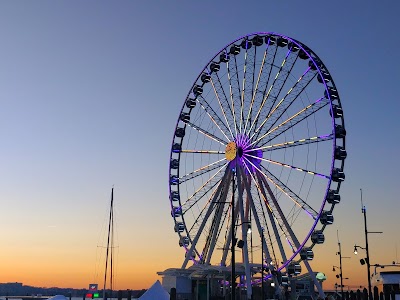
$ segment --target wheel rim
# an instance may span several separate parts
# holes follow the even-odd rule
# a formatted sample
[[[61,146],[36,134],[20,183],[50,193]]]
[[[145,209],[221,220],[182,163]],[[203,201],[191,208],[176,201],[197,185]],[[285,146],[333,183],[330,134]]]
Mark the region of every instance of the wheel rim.
[[[254,264],[261,261],[260,234],[264,241],[264,257],[271,274],[275,271],[293,272],[299,260],[310,260],[313,256],[312,247],[324,240],[323,229],[333,222],[332,210],[340,202],[339,189],[344,177],[343,169],[346,156],[344,119],[340,99],[331,75],[318,56],[307,46],[286,36],[268,32],[246,35],[227,45],[210,60],[197,77],[186,98],[180,113],[174,133],[171,151],[169,179],[171,212],[179,238],[179,243],[185,250],[184,269],[190,259],[196,264],[228,265],[232,221],[231,206],[233,197],[235,204],[235,236],[240,242],[239,257],[245,267],[247,277],[252,277]],[[247,233],[250,226],[252,233]]]

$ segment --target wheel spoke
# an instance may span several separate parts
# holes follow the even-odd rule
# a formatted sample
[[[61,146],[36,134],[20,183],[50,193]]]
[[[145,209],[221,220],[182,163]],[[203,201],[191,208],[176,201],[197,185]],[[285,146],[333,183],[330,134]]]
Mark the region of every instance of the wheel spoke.
[[[330,179],[330,176],[315,172],[311,171],[305,169],[290,165],[286,164],[276,161],[268,159],[262,158],[248,154],[245,154],[246,157],[249,157],[262,160],[263,161],[288,168],[303,172],[304,172],[311,175],[315,175],[323,178]]]
[[[252,151],[261,150],[263,150],[263,152],[274,151],[274,150],[283,149],[291,147],[307,145],[309,144],[332,140],[335,136],[333,134],[329,134],[327,135],[317,136],[309,138],[300,139],[300,140],[286,142],[270,145],[257,148],[253,148],[250,150],[245,150],[244,153]]]
[[[201,223],[208,221],[206,220],[209,218],[205,218],[205,215],[209,214],[213,213],[212,212],[215,208],[216,207],[212,201],[213,198],[216,197],[216,194],[218,190],[218,185],[217,187],[212,193],[204,206],[194,221],[191,228],[187,231],[188,236],[191,236],[192,232],[195,235],[198,231],[199,233],[199,228],[203,226],[203,228],[206,226]],[[196,251],[196,255],[198,255],[198,262],[202,262],[203,256],[203,254],[198,251],[195,246]],[[195,243],[197,243],[197,239],[195,238],[196,242]],[[219,184],[223,184],[222,182]],[[203,229],[204,233],[205,229]],[[194,243],[192,240],[191,242]]]
[[[191,150],[185,149],[187,150],[181,150],[176,152],[180,153],[178,152],[183,153],[188,153],[205,154],[225,154],[225,151],[221,151],[205,150]]]
[[[265,119],[255,131],[253,135],[257,134],[257,136],[267,131],[268,132],[271,128],[277,121],[295,101],[315,77],[318,74],[309,67],[297,81],[293,87],[291,87],[287,93],[269,113]],[[268,124],[268,122],[271,124],[267,130],[263,130],[264,125]]]
[[[242,125],[244,117],[244,112],[243,114],[244,106],[244,101],[245,103],[244,95],[245,91],[246,75],[246,70],[248,54],[247,53],[247,49],[246,49],[244,61],[244,65],[243,70],[244,76],[243,76],[241,93],[240,100],[241,105],[240,106],[240,118],[239,131],[241,134],[242,130]]]
[[[243,197],[243,187],[241,181],[242,168],[238,166],[236,174],[237,175],[238,197],[240,215],[242,239],[244,242],[242,254],[243,256],[243,261],[245,264],[245,270],[246,282],[247,286],[251,286],[251,282],[250,278],[251,278],[250,270],[248,253],[247,236],[247,227],[245,227],[246,222],[248,222],[247,218],[246,218],[244,210]]]
[[[187,211],[188,211],[200,200],[212,189],[220,182],[220,178],[216,175],[221,175],[221,171],[225,168],[223,167],[222,167],[214,174],[201,186],[183,203],[181,207],[182,211],[182,214],[185,215]]]
[[[202,96],[197,96],[197,100],[201,106],[206,112],[212,121],[221,132],[228,141],[230,140],[227,136],[228,132],[230,132],[233,138],[232,132],[231,131],[229,127],[228,129],[229,124],[225,125],[225,124],[219,117],[208,103]],[[223,110],[223,114],[225,118],[226,122],[227,122],[225,115],[225,113]],[[226,132],[222,129],[223,127],[226,131]]]
[[[221,265],[226,265],[226,262],[227,258],[230,248],[232,240],[232,226],[236,226],[237,220],[238,220],[239,208],[239,200],[238,198],[233,200],[235,201],[234,210],[233,214],[232,216],[232,200],[230,201],[229,218],[227,226],[228,230],[227,235],[224,241],[223,245],[223,252],[221,260]],[[232,193],[235,193],[237,187],[235,184],[235,188],[232,188]],[[233,216],[234,214],[234,218],[236,221],[234,225],[232,221],[233,220]]]
[[[286,254],[284,249],[283,246],[280,235],[277,228],[277,223],[282,232],[286,237],[287,239],[287,234],[280,223],[278,222],[276,217],[273,213],[272,210],[267,210],[272,228],[274,233],[275,238],[277,242],[279,250],[281,254],[283,261],[287,260]],[[258,175],[257,177],[259,186],[264,199],[268,198],[261,180],[260,179]],[[271,247],[273,244],[271,239],[271,241]],[[269,229],[268,232],[269,234]]]
[[[265,240],[270,242],[268,243],[272,253],[271,259],[275,262],[277,261],[274,246],[274,240],[272,236],[271,235],[269,226],[266,220],[265,210],[266,210],[268,215],[273,219],[273,215],[272,210],[268,209],[267,205],[263,205],[261,204],[266,203],[264,199],[266,199],[265,194],[262,193],[261,189],[255,184],[256,193],[258,197],[252,197],[253,201],[252,206],[253,204],[256,212],[256,214],[254,214],[254,218],[261,219],[263,224],[265,225],[265,228],[268,235],[268,239]],[[251,183],[254,178],[248,177],[243,176],[243,180],[245,184],[249,185],[249,190],[251,191],[250,183]],[[246,164],[244,162],[244,165],[247,171],[249,170]],[[260,200],[254,203],[254,199]],[[275,221],[272,225],[273,226],[275,225]],[[259,208],[255,206],[258,204]],[[258,233],[262,234],[264,233],[260,232]]]
[[[215,202],[223,187],[224,179],[229,176],[230,173],[228,167],[225,172],[224,176],[214,194],[210,199],[211,201],[208,202],[205,207],[208,207],[203,219],[201,221],[200,217],[202,214],[199,215],[196,222],[193,224],[199,224],[201,225],[197,228],[197,232],[195,237],[191,241],[191,246],[188,252],[184,262],[182,268],[185,268],[187,263],[190,258],[191,254],[196,247],[196,245],[200,236],[203,231],[205,225],[215,206]],[[190,234],[189,237],[190,239]]]
[[[252,96],[250,105],[246,119],[245,125],[244,128],[244,132],[246,132],[248,122],[249,122],[251,114],[252,114],[253,105],[257,94],[258,88],[260,82],[261,76],[263,73],[265,63],[267,55],[267,53],[268,45],[267,48],[264,52],[263,60],[262,60],[258,75],[257,79],[256,84],[252,93]],[[254,71],[253,74],[253,85],[251,86],[254,86]],[[253,70],[255,70],[255,59],[254,62]]]
[[[230,106],[229,102],[220,80],[219,76],[217,72],[213,72],[209,75],[211,76],[211,80],[210,81],[212,85],[214,92],[222,113],[226,122],[228,129],[231,134],[232,138],[234,135],[232,131],[231,126],[235,127],[235,117],[234,112]],[[233,119],[230,123],[228,120],[228,116],[229,116]],[[230,111],[230,116],[229,114]]]
[[[284,225],[289,234],[292,241],[293,243],[294,241],[294,246],[298,249],[300,248],[300,244],[298,240],[282,211],[274,195],[265,178],[266,177],[259,176],[259,177],[263,182],[265,186],[266,187],[272,201],[279,214],[281,219],[284,223]]]
[[[291,71],[294,66],[298,56],[296,55],[290,55],[292,50],[289,50],[278,71],[271,86],[268,91],[267,95],[264,97],[263,104],[269,99],[270,99],[269,109],[267,114],[268,116],[277,99],[281,91],[289,76]],[[261,114],[258,114],[252,125],[249,130],[250,135],[251,130]],[[259,132],[258,129],[253,133],[252,137]],[[261,107],[259,111],[261,113]]]
[[[250,198],[250,205],[253,212],[254,219],[256,223],[257,228],[260,233],[262,232],[262,225],[258,216],[257,211],[254,204],[255,203],[250,190],[249,184],[245,180],[245,187],[247,194]],[[266,242],[265,238],[263,241],[264,245],[264,248],[266,259],[267,257],[266,261],[270,270],[273,270],[273,266],[271,263],[273,260],[270,253],[266,243]],[[260,190],[258,184],[251,173],[249,173],[255,185],[260,192]],[[272,209],[269,205],[267,199],[263,199],[264,202],[268,208],[268,209],[272,211]],[[246,165],[245,163],[245,167],[246,167],[249,172],[250,170]],[[266,226],[266,223],[264,219],[264,223]]]
[[[211,133],[204,129],[203,129],[196,125],[190,122],[186,122],[187,125],[201,133],[211,139],[225,146],[227,144],[226,141],[223,140]]]
[[[250,49],[246,49],[245,56],[245,60],[243,70],[242,92],[241,93],[241,109],[240,132],[245,132],[245,123],[244,116],[247,112],[245,110],[247,106],[248,108],[247,114],[250,112],[250,107],[248,107],[247,103],[250,103],[252,98],[254,85],[255,58],[256,52],[257,47],[251,47]]]
[[[264,167],[261,164],[261,166],[264,170],[266,173],[263,172],[260,168],[253,164],[250,160],[245,157],[243,158],[256,169],[275,186],[282,192],[298,206],[304,210],[307,214],[308,215],[315,220],[318,216],[318,212],[315,210],[303,200],[295,193],[288,187],[270,172]]]
[[[183,176],[179,178],[179,182],[180,184],[186,182],[184,181],[190,180],[198,176],[202,175],[218,168],[225,168],[228,163],[226,162],[226,158],[224,158],[222,159],[202,167]]]
[[[228,214],[228,210],[223,211],[226,205],[225,201],[224,203],[220,203],[217,207],[218,211],[214,221],[212,223],[212,229],[211,227],[212,235],[208,249],[205,247],[206,251],[204,253],[207,257],[205,261],[206,264],[210,264],[211,258],[216,246],[216,242],[219,238],[223,230],[223,226],[225,222],[226,224],[226,219]],[[226,189],[226,193],[220,198],[222,199],[226,199],[226,194],[228,190],[229,189]]]
[[[245,162],[244,164],[251,178],[259,192],[264,202],[268,208],[267,210],[272,218],[271,224],[274,228],[274,230],[279,246],[283,261],[286,261],[286,255],[282,244],[280,240],[280,236],[275,225],[277,224],[290,245],[290,235],[291,229],[284,225],[286,220],[282,215],[283,215],[279,207],[276,202],[271,205],[266,196],[263,186],[263,182],[258,183],[252,174],[250,169]],[[266,243],[266,239],[264,237],[263,241],[264,245],[265,255],[267,258],[267,262],[270,270],[276,270],[272,263],[273,261],[277,262],[274,250],[273,250],[274,260],[272,258],[270,254]],[[258,218],[256,218],[256,223],[260,233],[262,232],[261,227],[259,221],[257,222]],[[276,276],[273,276],[275,284],[279,284],[277,280]],[[252,208],[256,216],[257,214],[254,204]],[[274,241],[272,241],[270,236],[271,249]],[[267,223],[265,222],[266,227],[268,232],[269,232]],[[281,266],[278,270],[282,269]],[[276,213],[273,212],[276,211]]]
[[[225,218],[222,218],[225,207],[227,203],[226,201],[227,195],[229,188],[229,184],[231,180],[232,175],[231,171],[222,184],[223,188],[221,192],[220,197],[215,198],[219,200],[215,202],[216,211],[214,215],[207,231],[208,233],[203,251],[202,256],[203,261],[207,264],[209,264],[216,245],[217,240],[221,231],[221,227]]]
[[[241,108],[240,101],[240,87],[239,78],[236,60],[236,56],[232,55],[231,56],[231,57],[228,63],[227,62],[228,74],[229,85],[230,91],[230,95],[233,113],[234,117],[235,127],[240,133],[240,128],[238,124],[241,121],[236,119],[240,119],[240,106]],[[238,109],[239,111],[237,114],[235,110]],[[237,118],[236,116],[238,114],[239,115]],[[239,102],[239,103],[236,103],[236,101]],[[237,131],[236,134],[237,136]]]
[[[255,145],[256,143],[261,145],[262,147],[280,135],[309,117],[330,103],[328,98],[322,98],[309,105],[291,117],[272,129],[261,137],[256,140],[251,144]],[[265,141],[262,140],[265,138]],[[261,144],[258,142],[262,142]]]
[[[263,56],[266,57],[266,63],[267,67],[265,68],[261,68],[259,73],[263,75],[261,78],[267,77],[264,81],[264,85],[263,92],[261,93],[257,93],[257,89],[255,90],[256,96],[261,96],[261,103],[257,112],[251,125],[247,134],[249,135],[253,126],[256,126],[260,114],[264,106],[265,102],[266,102],[272,86],[270,88],[267,95],[266,95],[269,82],[274,64],[275,59],[277,52],[278,47],[276,45],[274,46],[270,46],[268,42],[268,45]],[[269,51],[268,50],[271,47],[275,50]]]

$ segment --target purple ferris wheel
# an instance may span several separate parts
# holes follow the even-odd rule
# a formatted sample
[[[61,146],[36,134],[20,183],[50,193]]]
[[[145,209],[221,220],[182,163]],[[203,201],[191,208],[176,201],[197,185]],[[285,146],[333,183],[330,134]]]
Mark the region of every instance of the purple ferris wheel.
[[[227,267],[232,264],[232,256],[245,286],[260,282],[260,278],[273,280],[284,285],[282,278],[294,276],[301,273],[301,262],[311,271],[309,262],[314,256],[314,246],[324,242],[324,228],[333,223],[333,209],[340,201],[339,189],[345,177],[343,170],[346,156],[345,139],[346,133],[341,102],[331,75],[322,61],[309,47],[294,39],[277,33],[259,32],[240,37],[220,50],[203,68],[191,87],[180,112],[174,132],[170,158],[169,185],[170,202],[175,231],[179,237],[179,244],[184,250],[183,268],[188,268],[188,264]],[[263,271],[260,277],[260,267]]]

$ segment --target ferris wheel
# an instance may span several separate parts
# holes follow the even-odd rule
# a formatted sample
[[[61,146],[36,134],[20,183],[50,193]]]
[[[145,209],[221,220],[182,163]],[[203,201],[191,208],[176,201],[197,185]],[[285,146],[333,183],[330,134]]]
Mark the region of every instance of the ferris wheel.
[[[199,73],[187,95],[177,121],[172,142],[169,169],[169,196],[175,232],[179,235],[179,244],[184,250],[183,268],[187,268],[188,264],[228,266],[231,262],[232,245],[238,252],[235,257],[244,267],[247,287],[254,282],[258,264],[265,264],[267,271],[264,280],[278,273],[292,275],[301,273],[301,260],[310,271],[308,261],[314,258],[314,246],[324,242],[324,228],[333,223],[333,209],[340,201],[339,189],[345,177],[343,170],[346,156],[345,138],[346,134],[342,108],[339,95],[330,73],[319,57],[305,44],[284,35],[268,32],[259,32],[238,38],[220,50]]]

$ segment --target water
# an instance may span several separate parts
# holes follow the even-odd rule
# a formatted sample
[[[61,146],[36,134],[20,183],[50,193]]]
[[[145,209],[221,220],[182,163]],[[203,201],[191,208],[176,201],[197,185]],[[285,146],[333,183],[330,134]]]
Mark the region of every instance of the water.
[[[71,300],[83,300],[83,297],[71,297]],[[108,300],[118,300],[118,298],[108,298]],[[136,300],[139,298],[131,298],[131,300]],[[103,298],[97,298],[95,299],[102,300],[103,300]],[[90,298],[86,298],[86,300],[91,300]],[[122,298],[122,300],[127,300],[126,298]],[[68,296],[67,299],[69,300]]]

